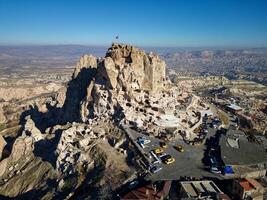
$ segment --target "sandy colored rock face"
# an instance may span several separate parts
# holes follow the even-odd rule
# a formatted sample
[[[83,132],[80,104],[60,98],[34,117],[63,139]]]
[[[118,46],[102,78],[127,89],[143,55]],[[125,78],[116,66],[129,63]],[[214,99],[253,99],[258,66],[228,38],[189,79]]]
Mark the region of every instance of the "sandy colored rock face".
[[[115,67],[115,65],[112,59],[108,57],[104,59],[104,66],[106,70],[107,75],[107,79],[108,77],[112,88],[116,88],[117,84],[117,77],[119,72],[118,71]]]
[[[73,97],[73,102],[79,102],[80,112],[80,118],[84,121],[93,116],[103,114],[111,116],[116,115],[121,106],[125,104],[127,100],[125,98],[140,99],[141,97],[136,91],[146,92],[148,96],[160,96],[160,93],[164,90],[166,82],[165,71],[166,66],[164,61],[160,59],[158,55],[151,53],[148,54],[144,51],[129,45],[117,44],[113,44],[108,50],[105,57],[97,59],[91,55],[85,55],[81,57],[77,64],[73,74],[72,85],[68,87],[71,87],[78,91],[71,93],[77,93],[81,91],[85,91],[86,95],[83,99],[76,99]],[[66,106],[66,110],[72,110],[67,107],[74,107],[70,105],[71,106]],[[83,68],[87,69],[86,71],[82,71]],[[141,102],[145,100],[143,96]],[[65,114],[68,115],[69,112]]]
[[[82,68],[88,68],[90,67],[95,68],[97,65],[97,60],[94,56],[85,54],[85,55],[82,56],[76,66],[73,76],[73,78],[76,78],[79,73],[80,72]]]
[[[38,128],[36,128],[34,121],[30,118],[28,118],[25,124],[24,130],[23,133],[25,135],[29,135],[33,137],[35,141],[39,141],[39,140],[43,139],[43,135],[42,134]]]
[[[22,136],[18,138],[17,138],[14,144],[13,143],[13,148],[10,156],[12,161],[15,162],[17,162],[19,159],[24,158],[28,155],[32,153],[34,148],[34,139],[31,137],[26,136]]]
[[[162,90],[163,88],[165,77],[165,66],[166,68],[165,62],[160,59],[157,55],[151,53],[147,54],[143,51],[131,46],[127,45],[118,45],[114,44],[108,51],[106,57],[107,58],[111,57],[117,65],[119,69],[118,82],[121,82],[121,87],[126,88],[129,90],[133,90],[138,89],[149,91],[150,95],[154,95]],[[118,63],[118,57],[123,59],[119,59]]]
[[[3,106],[5,105],[2,103],[0,103],[0,123],[3,123],[6,119],[4,115]]]
[[[98,67],[98,71],[97,78],[107,86],[111,88],[116,88],[117,84],[117,79],[119,72],[116,68],[113,59],[109,57],[106,58],[104,58],[100,63],[99,61]]]
[[[3,150],[4,150],[6,143],[6,142],[2,135],[0,135],[0,158],[1,160]]]
[[[0,164],[0,177],[3,176],[3,175],[7,169],[8,159],[5,159],[1,161]]]
[[[160,59],[157,55],[153,54],[154,53],[147,54],[142,50],[140,50],[132,46],[127,45],[113,44],[111,48],[109,48],[105,58],[112,58],[116,66],[120,69],[119,73],[122,73],[123,76],[128,78],[124,84],[124,86],[127,84],[131,84],[131,82],[135,82],[139,85],[141,89],[149,91],[152,94],[159,92],[163,87],[165,76],[166,65],[164,61]],[[126,70],[121,70],[124,68],[130,68]]]
[[[190,109],[180,112],[176,108],[183,107],[183,101],[190,105],[191,91],[174,85],[165,77],[166,65],[164,61],[160,59],[158,55],[151,53],[148,54],[144,51],[129,45],[117,44],[112,44],[106,54],[105,58],[98,58],[96,61],[95,74],[89,70],[89,75],[93,75],[93,79],[86,85],[86,89],[79,87],[83,85],[82,81],[91,80],[86,76],[83,80],[75,79],[74,83],[77,84],[78,88],[86,91],[86,96],[80,101],[80,119],[85,122],[92,118],[97,117],[111,119],[119,121],[123,119],[127,122],[135,123],[138,127],[152,134],[157,135],[165,128],[171,126],[178,126],[185,131],[190,127],[188,123],[192,125],[199,123],[199,119]],[[84,73],[80,69],[81,66],[87,67],[95,64],[95,59],[91,56],[86,57],[91,60],[87,66],[83,56],[77,64],[73,77],[84,77]],[[197,109],[200,102],[195,103],[194,99],[191,103],[192,110]]]

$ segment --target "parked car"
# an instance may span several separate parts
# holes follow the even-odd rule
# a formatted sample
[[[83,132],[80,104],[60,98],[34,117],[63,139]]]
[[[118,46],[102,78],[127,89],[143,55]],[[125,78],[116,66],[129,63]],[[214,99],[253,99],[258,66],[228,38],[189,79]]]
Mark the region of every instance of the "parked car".
[[[167,154],[163,152],[164,153],[160,153],[156,155],[160,158],[161,158],[167,155]]]
[[[170,164],[175,162],[175,160],[172,156],[168,155],[165,156],[161,158],[164,163],[166,164]]]
[[[136,187],[139,183],[136,179],[135,181],[130,182],[128,186],[129,189],[132,189]]]
[[[160,142],[160,146],[163,148],[167,148],[167,144],[164,142]]]
[[[152,155],[152,157],[156,160],[152,162],[154,163],[152,164],[161,163],[161,160],[159,156],[157,155],[159,154],[155,154],[154,151],[150,151],[150,155]]]
[[[221,122],[219,118],[217,117],[216,116],[213,120],[213,122]]]
[[[155,154],[158,154],[163,153],[163,149],[159,147],[160,148],[157,148],[153,150]]]
[[[184,149],[182,145],[177,145],[173,147],[175,148],[175,149],[180,152],[184,152]]]
[[[136,142],[144,149],[145,147],[143,143],[139,141]]]
[[[212,165],[217,165],[218,163],[215,157],[210,157],[211,166]]]
[[[137,140],[138,142],[143,144],[144,145],[148,144],[152,141],[150,140],[145,137],[138,137]]]
[[[151,166],[153,167],[149,170],[153,173],[156,173],[160,171],[161,169],[162,171],[162,167],[158,166],[154,165],[156,166]]]
[[[152,163],[153,165],[155,164],[162,163],[158,160],[154,160]]]
[[[211,166],[210,170],[212,173],[221,174],[222,173],[221,170],[217,169],[219,168],[215,166]]]

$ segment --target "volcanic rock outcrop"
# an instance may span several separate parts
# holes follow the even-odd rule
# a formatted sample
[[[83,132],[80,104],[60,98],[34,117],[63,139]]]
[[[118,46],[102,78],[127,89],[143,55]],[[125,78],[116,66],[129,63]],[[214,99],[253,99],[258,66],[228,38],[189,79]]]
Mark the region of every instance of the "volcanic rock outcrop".
[[[4,136],[0,135],[0,159],[1,161],[3,151],[5,147],[6,143],[6,142],[3,137]]]
[[[79,84],[79,74],[91,68],[91,74],[93,74],[93,78],[86,86],[86,95],[82,100],[80,110],[80,118],[84,121],[94,117],[96,115],[98,116],[102,114],[119,119],[119,115],[122,114],[124,104],[130,105],[131,100],[135,101],[135,98],[146,98],[143,96],[151,96],[149,97],[157,96],[161,93],[166,84],[165,69],[166,66],[164,61],[160,59],[158,55],[151,53],[147,54],[143,51],[129,45],[113,44],[107,51],[105,58],[96,58],[91,55],[86,55],[82,56],[76,67],[73,76],[73,80],[77,79],[77,84]]]
[[[41,132],[35,125],[34,121],[29,117],[31,116],[27,116],[26,119],[27,119],[24,127],[24,130],[22,134],[24,135],[28,135],[33,137],[35,141],[36,142],[40,140],[44,139],[44,137]]]
[[[101,187],[112,179],[112,189],[116,189],[123,182],[133,175],[133,171],[128,163],[131,147],[124,131],[120,125],[131,124],[148,135],[161,136],[162,133],[166,133],[166,128],[178,128],[182,131],[191,128],[185,124],[190,120],[192,128],[199,120],[199,116],[195,112],[195,107],[199,105],[199,100],[191,96],[170,82],[165,75],[165,62],[157,55],[153,53],[146,53],[142,50],[129,45],[119,44],[112,44],[103,58],[97,58],[91,55],[83,55],[78,62],[72,77],[66,88],[62,88],[54,98],[39,107],[34,107],[21,117],[24,124],[20,135],[16,138],[10,156],[0,162],[4,184],[1,188],[6,195],[13,196],[26,191],[33,186],[41,190],[46,189],[49,176],[55,183],[48,190],[57,188],[61,192],[69,187],[73,190],[85,187],[88,192],[88,184],[93,183],[98,180]],[[16,181],[17,173],[23,176],[23,171],[27,173],[34,173],[36,179],[23,180],[20,185],[22,189],[13,193],[6,189],[12,185],[8,178]],[[36,169],[40,169],[49,175],[44,180]],[[11,168],[12,174],[8,171],[11,165],[17,165],[16,172]],[[63,199],[64,193],[58,193],[56,198]],[[32,169],[30,163],[35,163],[36,168]],[[182,105],[188,103],[188,109]],[[26,164],[21,162],[26,157]],[[135,162],[132,166],[137,166]]]
[[[133,46],[121,44],[113,44],[108,50],[104,58],[96,58],[91,55],[83,55],[78,62],[74,71],[73,77],[68,86],[66,97],[60,99],[66,99],[63,106],[64,110],[61,119],[69,115],[74,116],[74,120],[85,122],[96,117],[104,119],[108,119],[120,123],[121,121],[134,124],[149,134],[159,135],[165,127],[172,126],[176,126],[182,123],[183,119],[177,114],[176,110],[181,107],[181,103],[190,95],[170,82],[166,77],[166,64],[159,56],[153,53],[148,53]],[[199,119],[197,117],[191,116],[193,124]],[[182,126],[183,130],[188,127]]]

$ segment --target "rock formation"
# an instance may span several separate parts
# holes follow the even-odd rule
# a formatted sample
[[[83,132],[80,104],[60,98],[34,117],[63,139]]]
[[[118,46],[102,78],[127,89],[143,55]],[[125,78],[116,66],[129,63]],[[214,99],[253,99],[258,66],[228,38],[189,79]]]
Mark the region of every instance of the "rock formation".
[[[113,44],[108,50],[104,58],[96,58],[91,55],[86,55],[82,56],[76,67],[73,76],[74,83],[79,86],[80,90],[85,91],[84,97],[81,100],[79,105],[80,113],[79,119],[85,122],[96,117],[111,119],[119,122],[123,119],[126,122],[132,123],[148,133],[159,135],[166,127],[180,124],[180,128],[185,131],[186,126],[182,125],[183,121],[183,114],[187,118],[188,113],[180,114],[178,119],[176,109],[180,107],[185,98],[188,98],[188,92],[175,86],[166,78],[165,71],[165,62],[159,58],[159,56],[153,53],[145,53],[144,51],[132,46],[120,44]],[[191,113],[189,119],[192,123],[196,123],[199,119]],[[84,84],[86,78],[80,79],[85,72],[88,72],[87,84]]]
[[[76,66],[75,70],[73,74],[73,78],[75,79],[80,72],[82,68],[98,67],[97,66],[97,60],[94,56],[90,55],[83,55],[80,59]]]
[[[61,118],[62,119],[71,114],[72,120],[85,122],[96,117],[114,120],[119,123],[123,118],[124,122],[134,123],[137,127],[155,135],[159,135],[162,130],[172,124],[178,124],[184,131],[186,126],[182,125],[184,120],[188,121],[187,113],[178,116],[176,109],[180,107],[191,91],[184,90],[175,86],[166,78],[165,71],[165,62],[159,58],[159,56],[153,53],[147,53],[133,46],[121,44],[113,44],[108,50],[104,58],[96,58],[91,55],[83,55],[78,62],[74,71],[73,77],[68,86],[66,96],[60,95],[59,104],[63,105],[64,111]],[[190,113],[190,122],[195,123],[199,120],[194,114]],[[66,100],[62,104],[62,99]]]
[[[64,190],[69,179],[74,183],[67,185],[74,190],[84,184],[87,189],[89,182],[99,181],[99,186],[103,185],[103,180],[108,181],[108,177],[118,184],[125,180],[133,174],[126,161],[130,147],[125,134],[121,129],[120,123],[130,123],[142,131],[155,136],[161,136],[165,129],[171,127],[184,131],[190,127],[183,121],[190,121],[192,127],[199,122],[199,117],[192,110],[201,103],[186,92],[174,85],[166,78],[165,71],[166,63],[153,53],[146,53],[142,50],[129,45],[119,44],[112,44],[103,58],[96,58],[91,55],[83,55],[78,62],[74,71],[72,78],[66,87],[59,90],[55,98],[41,106],[35,107],[29,112],[30,116],[25,117],[25,123],[22,131],[22,135],[16,138],[10,156],[0,162],[1,177],[9,176],[8,169],[13,165],[23,166],[20,161],[26,158],[28,163],[33,162],[39,165],[36,169],[41,169],[54,178],[53,166],[57,173],[55,181],[60,192]],[[32,180],[20,185],[20,190],[16,194],[27,190],[33,186],[42,187],[47,184],[42,182],[40,177],[36,177],[36,181]],[[5,183],[0,189],[11,187],[10,182],[7,178]],[[25,173],[32,173],[32,168],[28,167]],[[189,109],[183,108],[183,104],[188,104]],[[17,174],[13,171],[11,178]],[[120,185],[113,184],[114,189]],[[85,177],[85,174],[90,174],[90,177]],[[101,172],[103,177],[99,179]],[[64,199],[61,195],[58,199]]]
[[[82,56],[76,67],[73,75],[73,79],[77,79],[77,85],[80,84],[78,79],[80,71],[93,68],[97,71],[88,85],[87,84],[86,94],[81,103],[80,111],[81,119],[85,121],[97,115],[106,114],[110,116],[117,116],[121,111],[121,107],[127,100],[134,99],[134,94],[139,93],[138,96],[147,95],[152,97],[157,96],[162,92],[166,83],[165,70],[165,63],[156,55],[152,53],[147,54],[143,51],[129,45],[113,44],[107,51],[105,58],[99,58],[97,59],[91,55],[86,55]]]
[[[1,171],[0,175],[1,177],[5,173],[8,168],[8,167],[12,167],[12,163],[17,163],[21,159],[25,160],[28,156],[28,158],[33,155],[34,145],[33,147],[34,140],[35,139],[29,136],[21,136],[17,138],[13,145],[12,151],[10,156],[7,158],[6,158],[0,162],[0,167]],[[12,171],[11,169],[10,171]]]
[[[5,147],[6,143],[6,142],[2,135],[0,135],[0,159],[1,161],[3,151]]]
[[[139,89],[147,91],[151,94],[154,94],[161,91],[163,87],[165,78],[165,62],[159,58],[156,54],[151,53],[147,54],[143,51],[136,48],[132,46],[127,45],[113,44],[111,48],[109,48],[104,61],[104,67],[106,70],[109,79],[113,88],[117,88],[117,80],[120,88],[130,88],[134,90]]]
[[[0,99],[0,123],[1,123],[5,122],[6,118],[4,114],[3,108],[4,104],[3,102],[2,104]]]
[[[13,148],[11,153],[10,158],[12,161],[13,162],[15,162],[22,158],[24,158],[28,156],[33,153],[34,147],[34,138],[32,137],[26,136],[22,136],[18,138],[17,138],[14,144],[13,143]]]
[[[26,122],[24,128],[24,130],[22,134],[24,135],[28,135],[33,137],[36,142],[40,140],[44,139],[44,137],[41,132],[38,128],[36,128],[34,121],[29,117],[31,116],[27,116],[26,118]]]

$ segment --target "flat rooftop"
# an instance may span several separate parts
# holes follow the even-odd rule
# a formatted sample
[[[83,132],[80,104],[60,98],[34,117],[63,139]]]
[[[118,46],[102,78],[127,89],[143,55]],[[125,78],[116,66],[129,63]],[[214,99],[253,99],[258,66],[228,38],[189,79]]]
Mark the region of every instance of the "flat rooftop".
[[[205,114],[208,116],[213,116],[213,112],[210,110],[202,110],[201,112],[200,110],[201,116],[205,116]]]
[[[246,191],[254,190],[258,188],[262,187],[260,183],[257,181],[253,179],[247,178],[243,179],[242,179],[238,181],[239,183],[244,189]]]
[[[204,197],[204,195],[208,196],[211,195],[215,195],[219,193],[222,193],[218,187],[217,187],[213,181],[205,180],[203,181],[188,181],[182,182],[180,183],[182,188],[183,188],[186,193],[187,193],[188,197],[192,198],[196,197],[201,196],[201,193]]]
[[[179,119],[173,115],[171,114],[163,114],[165,115],[160,115],[160,121],[159,119],[156,123],[158,126],[171,128],[172,127],[177,127],[178,122],[179,124]]]

